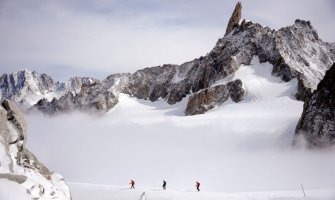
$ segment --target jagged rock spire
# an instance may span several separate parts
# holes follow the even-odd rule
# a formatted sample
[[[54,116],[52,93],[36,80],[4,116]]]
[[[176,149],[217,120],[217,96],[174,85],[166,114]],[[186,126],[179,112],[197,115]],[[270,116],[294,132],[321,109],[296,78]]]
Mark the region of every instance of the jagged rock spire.
[[[229,34],[232,30],[236,24],[238,24],[241,18],[242,5],[241,2],[238,2],[236,5],[231,17],[228,23],[226,31],[225,36]]]

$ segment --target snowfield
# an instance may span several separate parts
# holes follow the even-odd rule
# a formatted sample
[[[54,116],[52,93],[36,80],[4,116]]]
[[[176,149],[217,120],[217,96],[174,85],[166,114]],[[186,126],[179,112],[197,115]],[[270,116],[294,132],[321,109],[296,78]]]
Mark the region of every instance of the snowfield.
[[[139,199],[142,193],[146,191],[147,199],[191,200],[232,199],[266,199],[291,200],[304,199],[301,189],[301,183],[305,187],[308,199],[335,199],[332,188],[335,188],[335,161],[334,150],[308,151],[302,148],[294,150],[291,145],[295,127],[303,110],[303,103],[293,99],[298,81],[282,82],[277,78],[271,76],[272,65],[259,63],[256,57],[250,66],[242,66],[233,77],[241,79],[247,92],[246,99],[236,104],[230,100],[203,115],[184,117],[187,99],[174,105],[169,105],[163,100],[153,102],[138,99],[122,94],[117,105],[105,116],[100,119],[80,113],[61,115],[51,118],[40,115],[27,115],[29,133],[27,146],[49,168],[62,174],[70,184],[74,200],[110,199],[117,200]],[[134,179],[140,189],[128,190],[130,179]],[[201,193],[195,192],[195,181],[201,182]],[[161,191],[162,179],[167,181],[167,191]],[[112,185],[122,187],[101,186]]]
[[[26,192],[24,188],[17,183],[4,179],[0,179],[0,199],[3,200],[26,200],[30,199],[30,197]]]
[[[132,199],[137,200],[219,200],[217,199],[224,200],[280,200],[334,200],[334,191],[330,189],[316,190],[309,190],[305,191],[307,198],[304,197],[302,190],[292,191],[278,191],[256,192],[232,193],[199,192],[192,190],[163,190],[160,188],[141,188],[133,190],[126,188],[98,185],[80,184],[71,183],[72,193],[74,199],[90,199],[103,200],[107,199],[126,200]]]

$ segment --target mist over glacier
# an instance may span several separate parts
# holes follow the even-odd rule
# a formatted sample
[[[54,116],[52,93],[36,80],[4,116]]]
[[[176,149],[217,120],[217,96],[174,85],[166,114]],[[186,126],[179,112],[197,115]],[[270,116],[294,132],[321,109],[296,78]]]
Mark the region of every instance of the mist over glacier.
[[[335,186],[333,167],[335,163],[334,150],[314,151],[309,151],[305,149],[296,149],[291,147],[295,127],[302,112],[303,104],[293,98],[297,84],[295,79],[289,82],[283,82],[278,78],[271,76],[272,66],[268,64],[260,64],[255,58],[250,66],[242,66],[233,77],[241,79],[247,92],[245,99],[237,104],[229,101],[205,114],[185,117],[184,112],[188,98],[174,105],[169,105],[163,100],[152,102],[138,99],[121,94],[119,102],[106,116],[98,117],[81,113],[63,114],[53,117],[47,117],[37,114],[27,115],[29,134],[28,147],[51,169],[63,174],[68,182],[93,183],[128,187],[128,180],[134,179],[138,187],[160,187],[162,180],[167,180],[169,188],[188,190],[194,189],[195,180],[201,181],[203,191],[230,192],[299,189],[301,183],[307,188],[330,188]]]

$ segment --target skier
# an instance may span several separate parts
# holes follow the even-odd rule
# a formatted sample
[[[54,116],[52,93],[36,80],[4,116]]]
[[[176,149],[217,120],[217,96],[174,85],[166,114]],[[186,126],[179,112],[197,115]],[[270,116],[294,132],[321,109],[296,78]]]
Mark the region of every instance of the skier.
[[[163,180],[163,187],[162,185],[164,191],[165,189],[166,191],[166,182],[167,181]]]
[[[134,184],[135,186],[135,184],[134,180],[131,180],[129,184],[131,185],[131,188],[129,189],[135,189]]]
[[[200,187],[199,189],[200,185],[200,184],[197,180],[196,182],[196,187],[198,191],[199,193],[200,191]]]

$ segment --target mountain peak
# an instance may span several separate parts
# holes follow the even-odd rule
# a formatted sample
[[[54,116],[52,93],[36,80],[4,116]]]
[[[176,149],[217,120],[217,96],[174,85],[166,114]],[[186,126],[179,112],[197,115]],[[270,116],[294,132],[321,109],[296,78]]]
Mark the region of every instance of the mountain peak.
[[[24,68],[20,70],[17,72],[26,73],[30,73],[34,72],[26,68]]]
[[[236,25],[238,25],[241,18],[242,5],[241,2],[238,2],[236,5],[234,10],[228,23],[226,31],[225,36],[229,34],[233,29]]]

